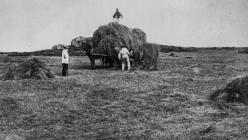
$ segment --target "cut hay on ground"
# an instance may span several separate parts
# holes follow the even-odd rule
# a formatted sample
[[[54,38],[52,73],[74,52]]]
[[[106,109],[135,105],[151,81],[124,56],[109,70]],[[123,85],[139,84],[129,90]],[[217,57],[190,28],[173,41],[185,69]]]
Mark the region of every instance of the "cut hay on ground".
[[[236,102],[241,102],[247,105],[248,105],[248,76],[245,77],[236,79],[227,84],[227,85],[224,89],[220,89],[218,90],[210,96],[210,99],[216,101]]]
[[[106,54],[113,58],[113,59],[118,60],[117,57],[117,55],[122,45],[124,45],[130,50],[138,50],[138,47],[146,43],[147,43],[146,34],[141,30],[136,28],[134,29],[129,28],[121,24],[115,23],[110,23],[107,25],[101,26],[94,32],[93,37],[93,46],[96,48],[103,48]]]
[[[29,78],[36,79],[44,79],[53,78],[54,76],[52,72],[47,68],[46,64],[37,58],[32,58],[18,65],[19,64],[13,64],[8,67],[2,78],[4,80],[12,80],[27,79],[31,79]]]

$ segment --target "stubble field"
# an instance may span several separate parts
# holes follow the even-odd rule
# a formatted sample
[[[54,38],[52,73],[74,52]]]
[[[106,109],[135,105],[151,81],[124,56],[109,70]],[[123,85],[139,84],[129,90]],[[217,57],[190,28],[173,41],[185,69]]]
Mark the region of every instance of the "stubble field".
[[[46,80],[10,80],[4,81],[0,80],[0,139],[27,140],[45,140],[108,139],[179,139],[188,140],[197,139],[247,139],[248,135],[248,107],[242,104],[236,103],[231,103],[226,107],[220,107],[215,103],[211,102],[208,98],[215,90],[223,87],[229,82],[234,79],[248,74],[248,55],[244,54],[236,54],[231,51],[197,51],[199,52],[175,53],[176,57],[169,56],[168,53],[160,53],[159,69],[156,71],[133,70],[129,72],[123,72],[116,68],[112,69],[99,67],[95,70],[90,70],[90,62],[86,56],[78,57],[71,57],[69,67],[69,77],[61,77],[61,61],[60,57],[37,57],[46,63],[56,76],[54,79]],[[14,57],[0,56],[0,77],[8,64],[14,63],[19,63],[29,58],[27,57]]]

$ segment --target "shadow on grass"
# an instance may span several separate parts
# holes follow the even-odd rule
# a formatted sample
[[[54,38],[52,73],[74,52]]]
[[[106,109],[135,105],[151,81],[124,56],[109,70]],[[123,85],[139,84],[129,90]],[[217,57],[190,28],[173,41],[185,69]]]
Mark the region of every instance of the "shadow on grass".
[[[98,65],[95,66],[95,69],[91,69],[93,68],[89,65],[80,65],[82,66],[76,65],[74,65],[69,68],[73,69],[77,69],[90,70],[121,70],[121,67],[120,66],[116,66],[116,65],[112,67],[108,66]],[[160,70],[158,68],[154,68],[146,69],[144,67],[138,66],[132,66],[130,71],[140,70],[151,71],[156,71]],[[127,67],[124,69],[127,70]]]
[[[75,67],[75,65],[70,68],[72,69],[79,69],[92,70],[92,67],[89,65],[80,65],[82,66],[76,65]],[[95,69],[112,69],[108,66],[97,65],[96,64]]]

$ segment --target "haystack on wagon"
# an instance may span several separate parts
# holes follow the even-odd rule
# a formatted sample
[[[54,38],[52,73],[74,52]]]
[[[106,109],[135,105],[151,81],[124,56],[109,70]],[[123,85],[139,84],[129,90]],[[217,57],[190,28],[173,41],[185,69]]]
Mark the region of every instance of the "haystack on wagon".
[[[135,63],[139,65],[143,65],[145,67],[150,67],[150,65],[156,63],[157,66],[157,62],[159,50],[159,46],[155,45],[156,44],[147,43],[146,34],[141,30],[137,28],[129,28],[121,24],[111,22],[107,25],[100,26],[93,34],[93,37],[86,38],[80,37],[73,39],[71,43],[73,46],[80,47],[84,50],[85,50],[91,61],[92,68],[96,67],[95,66],[94,60],[98,58],[104,58],[112,67],[114,63],[119,64],[120,64],[120,60],[118,58],[118,54],[122,46],[124,46],[128,48],[128,50],[133,52],[132,58],[134,59]]]

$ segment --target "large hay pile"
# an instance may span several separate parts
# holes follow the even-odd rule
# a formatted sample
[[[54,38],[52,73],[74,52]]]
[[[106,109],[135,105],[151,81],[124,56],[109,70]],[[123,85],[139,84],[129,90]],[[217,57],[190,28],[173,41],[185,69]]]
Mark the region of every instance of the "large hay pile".
[[[19,64],[13,64],[9,66],[9,67],[3,76],[3,80],[12,80],[27,79],[31,79],[29,78],[36,79],[44,79],[53,78],[54,76],[52,72],[48,69],[45,63],[41,61],[37,58],[32,58],[18,65]]]
[[[158,45],[150,43],[146,43],[141,46],[140,45],[136,51],[134,51],[134,56],[133,56],[136,63],[137,64],[141,65],[143,69],[157,69],[157,65],[159,56],[160,47]]]
[[[227,84],[227,85],[224,89],[220,89],[213,93],[210,97],[210,99],[218,102],[218,101],[235,102],[241,102],[247,105],[248,105],[248,76],[245,77],[236,79]]]
[[[137,50],[139,46],[140,46],[146,43],[147,42],[146,38],[146,34],[141,30],[136,28],[134,29],[129,28],[123,25],[116,23],[110,23],[107,25],[101,26],[94,32],[93,37],[93,44],[95,48],[103,48],[106,54],[116,59],[117,55],[117,54],[121,48],[121,45],[125,45],[129,50]]]

